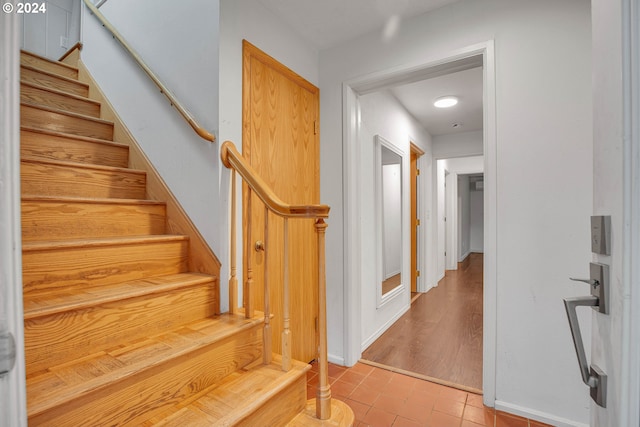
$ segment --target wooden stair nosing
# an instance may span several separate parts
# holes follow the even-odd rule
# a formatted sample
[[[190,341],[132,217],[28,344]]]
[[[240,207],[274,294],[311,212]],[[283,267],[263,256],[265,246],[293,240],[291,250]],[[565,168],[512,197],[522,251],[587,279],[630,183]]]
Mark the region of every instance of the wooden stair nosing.
[[[166,205],[166,203],[161,201],[146,199],[129,199],[107,198],[68,197],[35,195],[23,195],[21,198],[22,201],[45,202],[70,203],[105,204],[112,204],[151,205]]]
[[[21,81],[20,84],[26,86],[42,90],[48,92],[67,97],[72,99],[89,103],[97,106],[101,106],[101,103],[93,99],[79,95],[63,91],[59,89],[41,85],[33,82],[25,81]]]
[[[242,331],[246,331],[259,325],[264,321],[259,315],[251,319],[247,319],[242,316],[224,314],[212,319],[205,319],[205,321],[219,322],[226,328],[216,328],[217,333],[205,335],[191,342],[183,344],[183,348],[174,348],[175,351],[157,357],[153,360],[141,360],[124,367],[110,375],[101,376],[76,385],[68,386],[64,391],[59,389],[55,399],[45,395],[40,399],[32,397],[27,409],[29,418],[81,397],[92,393],[119,381],[125,380],[141,372],[155,368],[180,357],[186,356],[196,350],[216,344]],[[30,381],[27,379],[27,390]],[[35,375],[31,380],[36,380]],[[193,323],[202,323],[202,321]]]
[[[246,418],[255,412],[271,399],[292,384],[301,376],[305,374],[312,366],[298,361],[292,360],[292,369],[271,382],[270,386],[266,391],[262,389],[251,399],[246,399],[250,402],[245,407],[237,408],[233,411],[228,413],[221,419],[216,422],[217,425],[228,426],[232,426]],[[281,359],[276,355],[275,356],[271,365],[263,365],[252,369],[258,370],[276,366],[277,369],[281,369],[281,365],[277,366]],[[238,381],[246,381],[246,378],[239,378]],[[249,374],[252,370],[248,370]]]
[[[88,91],[89,85],[86,83],[82,82],[77,79],[58,74],[32,65],[22,64],[21,63],[20,68],[23,69],[45,75],[50,77],[59,79],[68,83],[76,84],[79,87],[85,87]]]
[[[61,303],[52,303],[42,307],[31,308],[29,302],[31,294],[25,294],[24,311],[24,319],[28,320],[64,312],[97,306],[102,304],[136,298],[144,296],[162,293],[178,289],[182,289],[214,281],[216,277],[199,273],[180,273],[178,274],[143,279],[117,284],[117,286],[103,286],[85,287],[82,294],[76,294],[78,298],[65,301]],[[55,290],[45,293],[34,293],[40,302],[48,297],[52,300],[58,300]],[[137,287],[131,285],[142,285]]]
[[[113,237],[82,239],[58,240],[32,241],[23,243],[22,252],[30,252],[77,248],[85,248],[114,246],[137,245],[149,243],[158,243],[182,241],[189,241],[189,237],[181,235],[170,235],[167,234],[163,235],[132,236],[122,237]]]
[[[79,135],[61,132],[48,129],[38,128],[22,125],[20,129],[23,131],[36,133],[53,136],[72,139],[86,142],[107,145],[117,147],[125,149],[129,149],[129,145],[113,141]]]
[[[113,122],[94,117],[81,114],[60,109],[43,105],[36,104],[22,101],[20,104],[22,108],[22,106],[44,111],[51,113],[58,114],[70,117],[76,119],[84,120],[95,123],[101,125],[110,126],[114,126]]]
[[[53,60],[37,54],[23,49],[19,53],[35,58],[37,60],[43,61],[51,64],[52,65],[57,66],[78,72],[78,67],[73,66],[63,62]]]
[[[33,82],[21,81],[21,100],[24,102],[29,102],[36,105],[46,105],[63,110],[76,112],[83,115],[82,111],[89,112],[88,116],[99,118],[100,114],[101,104],[92,99],[50,87],[37,84]]]
[[[113,166],[97,165],[88,163],[74,162],[60,160],[44,159],[28,156],[23,156],[20,162],[29,163],[34,163],[48,165],[52,165],[60,167],[64,167],[84,169],[88,169],[96,171],[123,173],[146,176],[146,171],[128,168],[117,167]]]

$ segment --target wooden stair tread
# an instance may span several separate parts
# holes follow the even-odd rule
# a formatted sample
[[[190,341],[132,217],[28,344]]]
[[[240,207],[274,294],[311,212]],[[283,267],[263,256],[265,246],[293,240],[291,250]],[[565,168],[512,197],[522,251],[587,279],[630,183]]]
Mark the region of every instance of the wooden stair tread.
[[[310,369],[310,365],[293,360],[291,370],[287,372],[282,371],[280,355],[273,354],[273,361],[266,366],[260,361],[233,373],[214,386],[207,392],[185,406],[181,405],[172,409],[171,414],[163,413],[164,419],[156,421],[153,425],[160,427],[183,426],[185,418],[189,420],[189,425],[201,425],[234,426],[251,414],[302,376]]]
[[[78,119],[86,120],[92,122],[99,124],[108,125],[113,125],[113,122],[90,116],[68,111],[61,109],[33,103],[29,102],[21,101],[19,105],[37,109],[49,112],[63,115]]]
[[[79,398],[116,382],[125,381],[137,373],[157,367],[174,359],[184,356],[221,341],[241,331],[249,329],[262,323],[262,318],[245,319],[242,315],[223,314],[212,318],[203,319],[156,336],[105,352],[100,352],[87,357],[48,369],[27,379],[28,416],[31,417]]]
[[[60,61],[56,61],[26,50],[20,50],[21,54],[27,55],[37,59],[38,60],[46,62],[51,64],[55,66],[57,66],[78,72],[78,68],[76,67]]]
[[[21,197],[21,201],[48,202],[71,203],[82,203],[93,204],[97,203],[102,204],[121,204],[144,205],[165,205],[165,202],[147,199],[130,199],[108,198],[98,198],[76,197],[45,196],[37,195],[25,195]]]
[[[86,102],[97,105],[101,105],[100,102],[94,100],[90,98],[75,94],[63,91],[59,89],[54,88],[27,81],[21,81],[20,84],[26,86],[36,88],[48,92]]]
[[[28,156],[21,157],[21,162],[36,163],[67,167],[79,168],[110,172],[120,172],[146,175],[145,171],[128,168],[124,168],[112,166],[97,165],[93,164],[50,159],[44,159]]]
[[[67,248],[81,248],[98,247],[122,245],[136,245],[148,243],[152,243],[178,241],[185,241],[189,239],[187,236],[179,235],[150,235],[146,236],[109,237],[101,238],[80,239],[60,240],[54,240],[32,241],[23,243],[23,252],[49,250]]]
[[[46,316],[62,312],[92,307],[97,305],[165,292],[177,289],[182,289],[214,280],[214,276],[198,273],[180,273],[171,275],[148,278],[120,283],[108,286],[88,286],[81,289],[68,290],[58,289],[42,292],[35,292],[24,295],[24,316],[25,320]]]
[[[79,86],[85,86],[88,90],[89,85],[74,78],[63,75],[35,66],[28,64],[21,64],[20,67],[22,69],[33,71],[46,75],[57,78],[61,80],[76,84]]]
[[[34,127],[22,125],[21,130],[53,136],[68,138],[86,142],[103,144],[118,147],[125,148],[129,149],[128,145],[109,140],[107,140],[68,133],[60,132],[47,129],[36,128]]]

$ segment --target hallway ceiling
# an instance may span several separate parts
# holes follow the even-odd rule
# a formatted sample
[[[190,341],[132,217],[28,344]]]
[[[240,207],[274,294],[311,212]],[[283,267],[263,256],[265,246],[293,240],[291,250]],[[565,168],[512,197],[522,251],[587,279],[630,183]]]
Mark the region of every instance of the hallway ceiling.
[[[320,50],[326,49],[378,29],[382,30],[391,20],[393,16],[404,18],[420,15],[443,6],[453,3],[459,0],[257,0],[265,7],[280,17],[296,31]]]
[[[310,43],[320,50],[328,49],[346,41],[378,30],[382,38],[395,19],[398,26],[401,20],[420,15],[458,1],[459,0],[255,0],[279,17]],[[423,126],[432,135],[438,135],[482,130],[482,68],[476,68],[436,77],[392,88],[390,92]],[[461,100],[457,106],[450,109],[438,109],[433,106],[433,101],[443,95],[456,95]]]
[[[478,67],[392,88],[390,92],[405,108],[432,136],[483,130],[483,69]],[[433,103],[437,98],[451,94],[459,98],[459,103],[454,107],[443,109],[434,107]]]

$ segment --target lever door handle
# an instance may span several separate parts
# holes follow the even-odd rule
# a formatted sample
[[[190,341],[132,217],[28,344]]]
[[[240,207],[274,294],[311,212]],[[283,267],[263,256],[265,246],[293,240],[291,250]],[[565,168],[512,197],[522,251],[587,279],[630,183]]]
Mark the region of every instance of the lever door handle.
[[[571,278],[572,277],[568,278],[573,281],[583,282],[595,287],[596,285],[597,287],[600,283],[598,280],[594,279],[589,279]]]
[[[607,376],[596,365],[589,366],[586,356],[578,319],[576,309],[580,306],[598,306],[600,302],[598,297],[590,295],[581,297],[565,298],[564,303],[577,357],[581,375],[584,383],[590,387],[591,391],[591,395],[598,405],[606,408],[606,390]]]

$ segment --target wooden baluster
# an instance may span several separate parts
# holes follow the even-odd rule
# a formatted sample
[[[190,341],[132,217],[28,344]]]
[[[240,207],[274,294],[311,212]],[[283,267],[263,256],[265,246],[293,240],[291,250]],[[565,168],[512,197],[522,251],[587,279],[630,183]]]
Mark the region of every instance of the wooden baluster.
[[[270,321],[270,308],[269,287],[268,264],[268,257],[269,251],[268,246],[269,236],[269,210],[265,204],[264,215],[264,240],[263,244],[264,276],[264,319],[263,342],[264,351],[263,356],[263,361],[265,365],[271,363],[272,357],[272,333]]]
[[[319,382],[316,395],[316,417],[321,420],[325,420],[331,418],[331,392],[328,377],[327,321],[326,314],[326,283],[325,260],[325,233],[327,225],[322,218],[318,218],[315,223],[317,235],[318,257],[318,331],[319,337],[318,353],[319,375]]]
[[[283,304],[283,321],[282,344],[282,368],[285,372],[291,370],[291,342],[290,319],[290,311],[289,266],[289,248],[288,235],[288,218],[284,217],[284,249],[283,253],[284,271],[283,295],[284,299]]]
[[[246,206],[247,223],[246,238],[244,246],[246,262],[247,262],[247,276],[244,283],[243,294],[245,313],[245,318],[252,318],[254,315],[254,307],[252,301],[251,291],[253,287],[253,278],[252,255],[254,248],[252,240],[252,215],[251,206],[252,192],[250,187],[247,192],[248,196]]]
[[[231,171],[231,204],[230,245],[230,268],[229,291],[229,313],[236,314],[238,310],[238,287],[236,261],[237,242],[236,229],[236,174],[234,168]]]

